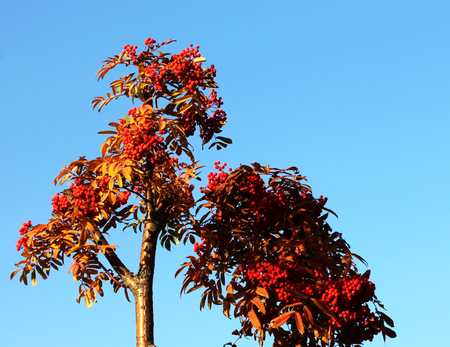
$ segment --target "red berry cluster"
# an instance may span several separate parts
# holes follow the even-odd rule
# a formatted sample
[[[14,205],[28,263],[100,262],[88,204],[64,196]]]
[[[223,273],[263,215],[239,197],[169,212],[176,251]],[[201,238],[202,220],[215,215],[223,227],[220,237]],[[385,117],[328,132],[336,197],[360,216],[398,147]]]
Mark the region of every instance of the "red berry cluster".
[[[53,212],[59,212],[63,214],[67,212],[69,208],[70,205],[68,200],[66,196],[63,194],[57,193],[51,200],[52,202]]]
[[[366,279],[358,275],[342,277],[336,281],[328,280],[325,284],[325,289],[320,299],[332,309],[336,314],[335,318],[331,318],[329,322],[339,329],[339,338],[343,341],[352,341],[352,343],[360,343],[366,340],[372,340],[374,335],[379,332],[378,326],[379,320],[370,310],[366,303],[374,299],[375,285]]]
[[[372,340],[374,335],[380,331],[380,321],[370,309],[366,303],[374,300],[375,285],[359,275],[342,277],[337,280],[328,279],[324,284],[318,284],[309,273],[296,263],[280,261],[276,263],[262,262],[258,264],[250,264],[243,268],[242,274],[245,280],[262,286],[266,289],[274,291],[283,305],[302,300],[285,291],[287,289],[302,292],[312,298],[321,299],[336,315],[327,321],[335,327],[338,339],[342,342],[355,344],[368,340]],[[314,270],[315,277],[320,280],[324,275]]]
[[[81,178],[76,178],[70,187],[74,198],[74,202],[77,206],[79,211],[86,217],[93,218],[99,214],[99,210],[101,198],[100,192],[101,193],[107,192],[107,186],[110,180],[109,176],[103,176],[100,181],[98,189],[94,189],[87,185],[83,184]],[[66,213],[70,207],[70,203],[65,194],[57,193],[52,199],[53,212]],[[116,202],[112,205],[108,198],[103,204],[104,208],[116,209],[125,204],[126,204],[131,193],[129,191],[125,191],[120,195],[116,196]]]
[[[196,252],[199,256],[203,256],[202,255],[206,249],[206,241],[200,242],[202,243],[195,242],[194,247],[194,252]]]
[[[317,199],[316,199],[312,196],[311,192],[303,192],[301,195],[302,198],[307,199],[311,199],[311,203],[312,207],[315,211],[317,215],[320,215],[325,204],[327,203],[328,199],[322,195]]]
[[[336,281],[329,279],[326,283],[327,288],[322,295],[322,301],[329,303],[332,310],[336,312],[351,307],[352,305],[365,303],[369,301],[373,298],[375,290],[375,285],[370,281],[360,276],[356,275],[351,277],[349,276],[343,277]]]
[[[164,141],[164,137],[157,135],[156,132],[159,131],[158,127],[151,121],[143,121],[145,122],[132,125],[132,127],[125,127],[122,133],[122,139],[124,146],[124,153],[127,158],[138,161],[146,157],[153,163],[156,163],[158,159],[164,157],[164,151],[166,148]],[[135,108],[127,112],[132,116],[136,114],[136,110]]]
[[[286,195],[283,193],[276,193],[270,190],[268,190],[262,178],[255,173],[246,173],[244,181],[239,189],[242,195],[248,198],[250,211],[253,217],[253,222],[256,228],[266,229],[276,223],[286,207],[287,203]]]
[[[224,163],[220,166],[220,161],[215,161],[217,162],[214,162],[215,169],[219,171],[218,173],[214,172],[210,172],[208,175],[208,183],[206,187],[206,189],[202,187],[200,187],[200,191],[203,193],[211,192],[215,191],[217,187],[221,184],[225,182],[229,174],[229,173],[223,171],[227,165],[228,164]],[[211,201],[211,198],[206,198],[210,201]],[[231,167],[228,171],[232,171]]]
[[[32,225],[30,220],[26,221],[28,222],[23,223],[21,229],[20,227],[19,232],[21,236],[18,241],[16,247],[17,251],[18,251],[23,247],[25,246],[29,238],[28,234],[27,236],[28,231],[32,228]]]
[[[200,136],[206,144],[215,134],[220,133],[223,125],[226,124],[227,117],[225,112],[220,108],[223,104],[221,97],[217,98],[217,93],[213,88],[209,98],[206,97],[202,98],[205,104],[200,113],[195,113],[190,109],[179,116],[179,123],[184,129],[187,136],[192,136],[196,130],[196,126],[198,123],[200,130]],[[211,116],[208,115],[208,111],[213,111]]]
[[[129,191],[125,191],[120,195],[116,196],[116,200],[113,206],[111,203],[109,199],[107,199],[104,203],[104,207],[109,208],[116,209],[123,205],[127,203],[128,199],[131,194]],[[107,187],[111,178],[108,176],[103,176],[100,181],[99,186],[99,191],[103,193],[107,191]]]
[[[274,192],[268,189],[264,181],[258,174],[251,172],[244,172],[244,178],[238,188],[241,196],[239,200],[243,207],[248,208],[251,216],[251,221],[255,227],[262,229],[266,229],[275,224],[287,206],[287,199],[286,194]],[[225,182],[229,174],[223,171],[226,165],[219,166],[220,162],[215,162],[215,168],[220,172],[216,173],[210,172],[208,175],[208,183],[206,189],[200,188],[202,193],[206,194],[215,191],[219,185]],[[212,201],[223,196],[220,194],[211,196],[207,196],[207,201]]]
[[[280,301],[288,302],[297,301],[299,300],[284,290],[287,289],[300,291],[311,297],[317,296],[319,289],[311,279],[309,273],[296,263],[280,261],[274,264],[267,262],[262,262],[258,264],[250,264],[243,272],[243,277],[252,282],[256,282],[267,289],[271,289],[275,291]]]
[[[122,52],[128,52],[128,53],[134,64],[136,64],[137,58],[136,54],[136,50],[137,46],[132,46],[127,44],[127,45],[124,46],[124,51]]]
[[[160,65],[156,62],[151,65],[146,67],[144,71],[148,78],[152,81],[155,90],[167,91],[167,83],[182,83],[188,91],[193,92],[199,88],[206,89],[203,85],[204,81],[212,79],[217,75],[213,65],[209,68],[203,70],[201,62],[194,62],[195,59],[201,57],[199,50],[199,45],[194,48],[192,43],[190,47],[183,50],[178,54],[173,54],[171,60],[167,65],[160,67]]]
[[[186,116],[182,115],[180,118],[181,125],[185,119],[185,124],[190,126],[189,130],[190,129],[195,129],[195,122],[191,122],[195,120],[199,126],[200,132],[200,137],[207,143],[215,134],[220,133],[223,125],[226,124],[227,117],[225,112],[220,108],[223,104],[221,97],[217,97],[217,92],[212,88],[209,98],[204,97],[203,102],[204,100],[205,105],[202,109],[202,114],[207,115],[207,111],[213,111],[211,116],[201,116],[192,117],[191,109],[186,112]],[[188,119],[191,120],[189,125]]]
[[[176,157],[169,157],[169,165],[171,166],[178,165],[178,158]]]
[[[153,46],[156,42],[156,40],[150,38],[150,37],[148,38],[144,41],[145,46],[146,45],[150,47],[148,48],[152,48]]]
[[[98,215],[99,211],[98,212],[100,197],[93,188],[87,185],[80,184],[76,184],[72,183],[70,187],[72,191],[74,197],[79,210],[84,216],[92,218]]]
[[[144,73],[146,77],[152,85],[152,91],[161,91],[165,94],[171,95],[173,88],[183,89],[191,94],[195,94],[198,98],[202,100],[202,105],[197,108],[195,113],[193,109],[189,109],[179,116],[179,123],[184,129],[187,136],[192,136],[195,132],[197,124],[200,129],[200,136],[203,140],[203,144],[209,142],[215,134],[220,133],[222,126],[226,123],[227,117],[225,112],[220,108],[223,104],[222,99],[218,97],[216,91],[212,90],[208,98],[198,91],[203,90],[213,85],[216,72],[214,65],[212,65],[208,68],[203,68],[198,45],[194,48],[193,44],[179,53],[171,55],[170,61],[168,58],[156,59],[152,52],[160,46],[155,46],[156,41],[148,37],[144,43],[147,46],[142,53],[136,55],[136,50],[137,46],[125,45],[124,50],[131,58],[124,63],[144,66]],[[181,108],[185,104],[180,104]],[[147,58],[151,59],[149,62]]]

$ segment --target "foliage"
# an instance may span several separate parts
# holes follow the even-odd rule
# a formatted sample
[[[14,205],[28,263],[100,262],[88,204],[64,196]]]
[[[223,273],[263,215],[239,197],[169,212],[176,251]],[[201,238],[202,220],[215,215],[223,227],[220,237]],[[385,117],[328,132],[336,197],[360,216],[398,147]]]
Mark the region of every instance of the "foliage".
[[[107,59],[97,74],[100,80],[117,65],[132,66],[138,70],[112,82],[106,97],[96,97],[92,103],[99,111],[111,101],[122,96],[143,102],[99,134],[110,134],[101,147],[101,157],[91,160],[82,157],[63,168],[53,182],[70,186],[52,198],[52,217],[47,224],[32,225],[31,220],[23,224],[17,246],[23,258],[11,278],[20,272],[20,282],[36,284],[36,273],[46,280],[52,268],[57,270],[67,258],[73,259],[69,271],[80,284],[78,302],[83,298],[87,306],[97,301],[97,295],[103,296],[102,283],[109,282],[116,292],[123,287],[127,300],[129,289],[135,298],[139,326],[139,310],[152,310],[141,316],[153,316],[151,299],[156,239],[169,251],[172,244],[192,242],[196,256],[190,256],[177,273],[185,272],[182,291],[204,290],[200,306],[222,305],[224,314],[240,318],[241,330],[234,332],[240,336],[255,336],[262,344],[267,334],[274,335],[276,346],[301,346],[321,344],[352,346],[371,339],[381,331],[384,336],[394,337],[395,333],[384,324],[393,325],[393,321],[378,309],[383,307],[374,294],[375,286],[368,280],[369,271],[362,275],[357,272],[354,259],[363,259],[352,253],[340,234],[332,231],[326,221],[329,210],[325,208],[326,198],[315,198],[295,167],[282,170],[254,163],[225,171],[225,164],[215,163],[218,172],[209,173],[207,187],[201,188],[202,198],[194,202],[192,179],[197,179],[199,164],[194,158],[188,138],[198,133],[204,145],[221,149],[232,143],[230,139],[218,135],[227,121],[226,113],[221,109],[222,99],[217,96],[214,65],[203,68],[204,59],[193,45],[176,54],[162,53],[161,48],[174,41],[169,40],[159,44],[148,37],[143,52],[136,54],[136,46],[126,45],[120,55]],[[119,225],[143,234],[139,270],[135,275],[121,261],[107,239],[108,233]],[[153,322],[141,321],[142,327],[137,326],[138,346],[153,346]],[[109,264],[105,265],[99,254],[104,255]]]
[[[234,170],[224,171],[225,165],[215,164],[218,172],[210,175],[207,187],[203,190],[205,203],[199,207],[207,210],[199,222],[199,228],[193,233],[203,241],[193,246],[197,256],[190,257],[180,270],[187,269],[182,290],[188,291],[203,288],[201,307],[222,304],[224,315],[239,317],[242,327],[236,334],[242,336],[254,336],[259,339],[261,346],[268,332],[275,337],[275,346],[314,346],[319,343],[343,346],[356,345],[368,340],[381,331],[386,336],[394,337],[395,333],[383,323],[393,326],[392,320],[378,309],[383,307],[374,294],[375,285],[368,280],[369,271],[362,275],[358,274],[354,259],[365,260],[350,252],[349,247],[340,234],[332,231],[326,221],[330,210],[324,207],[327,199],[322,197],[315,199],[295,167],[282,170],[254,163],[252,167],[243,165]],[[376,311],[370,311],[368,303],[372,303]]]

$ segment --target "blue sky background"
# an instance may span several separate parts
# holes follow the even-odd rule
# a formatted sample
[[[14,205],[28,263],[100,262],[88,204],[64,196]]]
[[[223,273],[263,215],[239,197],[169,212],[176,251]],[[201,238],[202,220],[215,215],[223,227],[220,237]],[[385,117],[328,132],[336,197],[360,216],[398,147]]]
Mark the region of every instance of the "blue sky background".
[[[396,323],[397,338],[386,341],[386,347],[448,346],[449,300],[449,235],[448,228],[450,156],[450,87],[450,5],[449,1],[177,1],[0,1],[0,87],[1,119],[0,222],[3,239],[0,255],[1,336],[3,346],[129,346],[135,345],[134,305],[107,288],[105,297],[90,309],[75,302],[78,285],[67,272],[67,266],[31,288],[8,278],[20,256],[15,247],[21,224],[29,219],[36,224],[45,222],[51,213],[51,197],[63,188],[51,184],[61,167],[80,156],[97,157],[104,136],[96,133],[107,128],[108,123],[122,117],[131,106],[128,102],[113,102],[99,114],[90,108],[92,98],[105,94],[114,74],[99,84],[94,75],[105,58],[120,53],[125,44],[142,46],[148,36],[160,42],[170,38],[178,40],[170,48],[175,53],[193,43],[218,71],[217,79],[229,121],[222,135],[233,138],[234,144],[221,152],[196,150],[196,158],[211,169],[217,159],[234,167],[256,161],[280,168],[297,165],[316,193],[329,197],[328,206],[340,216],[329,220],[334,230],[341,232],[354,251],[368,261],[379,297]],[[197,293],[179,297],[182,278],[172,276],[192,248],[179,246],[172,252],[158,250],[155,286],[156,346],[220,347],[236,338],[229,333],[240,324],[223,316],[219,308],[199,313]],[[120,257],[135,271],[138,261],[139,235],[119,230],[111,233],[111,242],[120,245]],[[257,346],[257,342],[240,340],[238,347]],[[366,346],[383,347],[381,336]]]

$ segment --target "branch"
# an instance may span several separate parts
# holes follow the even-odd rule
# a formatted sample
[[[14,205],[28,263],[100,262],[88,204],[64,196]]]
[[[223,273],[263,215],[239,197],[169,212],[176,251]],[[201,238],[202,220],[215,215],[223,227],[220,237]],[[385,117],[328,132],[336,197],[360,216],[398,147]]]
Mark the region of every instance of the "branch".
[[[146,203],[150,202],[149,200],[139,193],[133,190],[126,187],[121,187],[124,189],[138,196],[146,202]]]
[[[106,267],[97,259],[98,262],[101,267],[104,271],[109,277],[110,279],[116,283],[121,286],[123,286],[125,285],[121,283],[115,279],[113,275],[112,276],[108,269],[106,269]]]
[[[112,249],[106,249],[104,254],[111,266],[122,279],[128,288],[133,289],[134,285],[134,280],[133,282],[134,275],[124,264],[117,255]],[[93,239],[97,246],[110,245],[106,239],[103,234],[99,231],[96,226],[93,233]]]

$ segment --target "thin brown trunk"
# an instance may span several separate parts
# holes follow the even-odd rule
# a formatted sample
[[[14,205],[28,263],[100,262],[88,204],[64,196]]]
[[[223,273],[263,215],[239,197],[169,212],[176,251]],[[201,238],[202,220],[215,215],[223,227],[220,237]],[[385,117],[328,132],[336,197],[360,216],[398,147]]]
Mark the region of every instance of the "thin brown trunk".
[[[152,285],[153,275],[148,278],[142,279],[139,280],[138,288],[135,295],[136,321],[136,329],[137,347],[150,347],[154,346],[154,328],[153,305],[153,300]]]
[[[154,347],[154,325],[153,302],[153,282],[155,263],[156,248],[160,231],[165,227],[167,220],[167,207],[171,202],[167,200],[159,204],[156,210],[155,203],[151,188],[148,188],[145,195],[146,201],[146,222],[143,233],[139,269],[137,274],[134,279],[135,286],[133,292],[135,300],[136,318],[136,325],[137,347]],[[146,174],[150,180],[153,173],[153,166],[147,161]]]
[[[136,318],[136,325],[137,347],[149,347],[154,346],[154,325],[153,302],[153,282],[156,250],[158,231],[157,224],[149,222],[144,229],[139,270],[135,278],[136,289],[133,293],[135,298]]]

